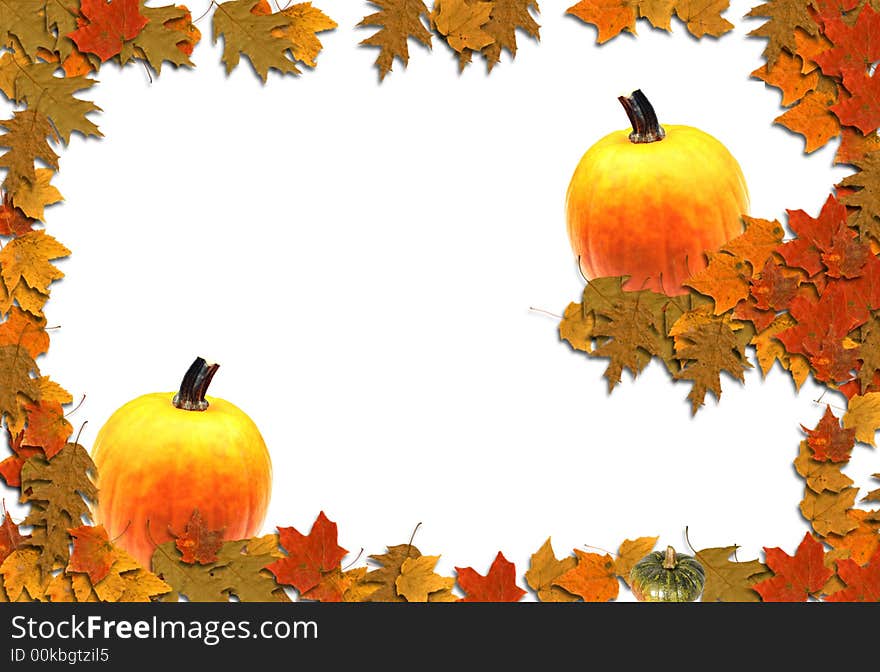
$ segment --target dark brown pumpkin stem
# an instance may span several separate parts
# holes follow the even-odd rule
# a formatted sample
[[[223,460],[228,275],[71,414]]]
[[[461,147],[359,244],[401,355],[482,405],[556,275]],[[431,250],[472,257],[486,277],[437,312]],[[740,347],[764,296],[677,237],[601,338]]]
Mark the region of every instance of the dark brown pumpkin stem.
[[[667,546],[664,559],[662,566],[665,569],[669,570],[674,569],[677,565],[676,556],[676,552],[672,546]]]
[[[209,385],[220,364],[210,363],[201,357],[197,357],[184,376],[178,393],[174,396],[172,402],[174,406],[180,409],[194,411],[203,411],[207,409],[209,404],[205,397]]]
[[[639,88],[631,93],[630,97],[619,96],[618,99],[624,107],[633,129],[629,136],[630,141],[634,143],[649,143],[662,140],[665,136],[665,131],[659,123],[654,108]]]

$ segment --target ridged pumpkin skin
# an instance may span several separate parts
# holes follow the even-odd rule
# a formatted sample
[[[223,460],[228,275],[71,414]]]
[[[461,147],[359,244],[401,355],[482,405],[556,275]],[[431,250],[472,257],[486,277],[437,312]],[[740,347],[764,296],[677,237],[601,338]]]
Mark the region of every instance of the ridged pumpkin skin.
[[[668,553],[657,551],[651,553],[637,563],[630,572],[631,589],[639,601],[658,602],[688,602],[696,600],[702,592],[705,582],[705,572],[701,564],[691,556],[674,552],[675,566],[669,569],[663,566]]]
[[[706,266],[704,252],[713,252],[743,231],[741,216],[748,213],[749,200],[746,184],[739,164],[721,142],[699,129],[680,125],[666,125],[666,138],[655,142],[632,143],[629,130],[612,132],[593,145],[582,157],[571,179],[566,198],[567,231],[573,252],[579,258],[582,272],[588,278],[628,275],[627,290],[649,289],[671,295],[688,292],[680,283]]]
[[[222,399],[208,396],[209,407],[203,411],[183,410],[172,405],[173,392],[147,394],[130,401],[115,411],[99,431],[91,454],[97,467],[98,504],[95,514],[96,523],[104,525],[110,537],[149,569],[155,545],[173,539],[168,530],[181,534],[194,509],[198,509],[209,529],[225,528],[224,539],[241,539],[253,536],[259,532],[265,517],[271,495],[272,471],[268,450],[256,425],[241,409]]]

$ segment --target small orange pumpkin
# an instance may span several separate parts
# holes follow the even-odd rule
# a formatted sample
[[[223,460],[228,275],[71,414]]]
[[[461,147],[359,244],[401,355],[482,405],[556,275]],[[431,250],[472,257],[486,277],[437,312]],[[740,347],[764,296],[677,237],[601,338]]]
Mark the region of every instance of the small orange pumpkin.
[[[268,450],[256,425],[242,410],[225,400],[204,395],[219,365],[198,357],[184,376],[179,392],[145,394],[125,404],[114,412],[98,432],[92,451],[97,470],[98,502],[95,513],[96,523],[103,525],[111,538],[148,569],[155,545],[173,539],[172,534],[181,534],[193,511],[197,508],[209,529],[223,529],[223,539],[241,539],[253,536],[261,530],[271,495],[272,469]]]
[[[566,216],[569,241],[586,278],[629,275],[626,290],[649,289],[671,295],[687,293],[681,282],[706,267],[705,252],[713,252],[743,231],[742,215],[748,214],[749,199],[746,183],[739,164],[721,142],[699,129],[681,125],[661,126],[651,104],[639,89],[627,97],[619,97],[632,124],[632,129],[612,132],[594,144],[582,157],[570,181],[566,198]]]

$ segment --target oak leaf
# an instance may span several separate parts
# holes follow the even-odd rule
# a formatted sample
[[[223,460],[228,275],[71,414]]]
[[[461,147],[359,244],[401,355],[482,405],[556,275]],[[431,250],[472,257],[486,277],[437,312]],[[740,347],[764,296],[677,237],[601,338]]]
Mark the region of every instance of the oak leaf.
[[[397,593],[409,602],[427,602],[432,594],[441,591],[451,591],[455,583],[455,578],[441,576],[433,571],[440,556],[427,556],[423,555],[417,558],[406,558],[401,565],[401,571],[395,582]]]
[[[858,229],[863,238],[869,236],[876,240],[880,241],[880,152],[873,152],[852,163],[858,170],[852,175],[845,177],[838,186],[850,190],[845,195],[841,195],[840,200],[843,204],[855,210],[850,219],[851,224]]]
[[[195,509],[186,524],[183,532],[175,537],[175,545],[181,553],[181,561],[190,564],[209,564],[217,561],[217,553],[223,545],[223,529],[217,530],[209,530],[199,511]]]
[[[141,11],[148,22],[141,32],[132,41],[131,48],[143,55],[143,58],[157,74],[161,74],[162,63],[167,62],[177,67],[194,65],[189,57],[195,44],[200,40],[201,34],[193,24],[189,10],[181,6],[147,7],[141,6]]]
[[[80,11],[87,21],[68,35],[74,42],[80,51],[94,53],[105,62],[122,51],[123,42],[133,40],[148,23],[148,19],[141,14],[138,0],[81,0]]]
[[[584,22],[595,25],[598,31],[597,43],[601,44],[625,31],[636,34],[636,11],[632,3],[627,0],[582,0],[569,8],[565,12],[574,16]]]
[[[686,25],[687,30],[698,39],[708,34],[714,37],[718,37],[733,29],[733,24],[726,20],[721,15],[729,6],[729,0],[678,0],[675,4],[675,13]]]
[[[626,584],[631,587],[630,576],[631,568],[652,551],[659,537],[640,537],[634,540],[625,539],[621,544],[614,562],[614,572],[623,579]]]
[[[43,10],[47,0],[0,0],[0,37],[5,38],[7,33],[14,36],[25,52],[31,59],[35,58],[37,51],[42,48],[51,50],[54,46],[55,38],[47,31]]]
[[[875,445],[875,433],[880,427],[880,392],[870,392],[863,395],[857,395],[850,399],[842,421],[844,428],[855,430],[855,440],[870,445]]]
[[[479,50],[495,41],[493,37],[483,30],[493,9],[493,2],[483,1],[477,1],[469,3],[464,0],[435,0],[434,7],[430,15],[432,23],[440,34],[444,36],[450,47],[459,53],[467,49],[474,50]]]
[[[519,29],[539,41],[539,26],[532,15],[530,10],[539,11],[537,0],[491,0],[491,13],[488,21],[482,28],[493,40],[482,48],[482,53],[487,60],[487,66],[490,72],[500,60],[502,50],[506,49],[512,57],[516,57],[517,47],[516,33]]]
[[[47,117],[36,110],[29,109],[24,111],[17,111],[11,120],[0,121],[0,127],[7,131],[0,136],[0,147],[9,148],[0,158],[0,166],[8,170],[2,186],[13,199],[24,185],[32,185],[37,181],[35,161],[41,161],[54,169],[58,168],[58,156],[50,146],[48,140],[55,140],[57,137]]]
[[[416,559],[422,556],[418,548],[411,544],[401,544],[387,547],[387,552],[382,554],[370,555],[369,559],[381,566],[366,573],[364,581],[368,583],[375,584],[376,590],[369,595],[368,601],[375,602],[406,602],[405,598],[397,592],[397,580],[401,573],[403,563],[408,559]]]
[[[73,541],[73,548],[67,566],[67,572],[81,572],[87,575],[92,584],[96,584],[109,574],[111,567],[116,560],[115,548],[110,541],[105,528],[101,525],[95,526],[81,526],[67,530]]]
[[[291,21],[287,27],[280,29],[280,34],[292,44],[292,52],[295,59],[304,63],[310,67],[316,67],[316,59],[323,47],[316,33],[336,29],[337,23],[309,2],[293,4],[280,12]]]
[[[377,7],[381,10],[366,17],[357,26],[381,26],[377,32],[360,42],[361,45],[376,47],[380,50],[375,63],[379,70],[380,82],[392,69],[392,65],[395,58],[399,59],[406,68],[409,58],[407,40],[411,37],[431,49],[431,35],[424,22],[429,17],[429,11],[422,0],[368,0]]]
[[[765,602],[804,602],[821,591],[827,580],[835,573],[824,565],[825,551],[823,545],[807,532],[798,547],[794,556],[790,556],[778,547],[770,548],[764,547],[766,563],[775,576],[753,584],[752,588],[757,591]]]
[[[485,576],[480,575],[471,567],[461,568],[456,566],[457,582],[465,593],[465,597],[461,598],[461,602],[517,602],[527,593],[516,584],[516,574],[515,565],[506,560],[503,554],[499,551]]]
[[[615,599],[619,591],[619,584],[615,569],[615,563],[612,557],[607,554],[601,555],[574,549],[577,560],[577,565],[557,578],[554,583],[570,593],[577,595],[587,602],[603,602]]]
[[[290,18],[279,13],[265,15],[252,12],[261,0],[231,0],[217,5],[213,18],[213,40],[215,44],[221,35],[224,39],[224,49],[222,58],[228,75],[238,64],[242,53],[246,55],[263,82],[267,81],[269,69],[275,69],[283,73],[291,73],[296,74],[300,72],[293,61],[287,55],[290,45],[290,41],[274,33],[290,26]]]
[[[768,41],[763,52],[766,61],[772,67],[784,51],[795,54],[797,50],[796,33],[798,29],[810,36],[817,36],[821,32],[812,14],[813,0],[771,0],[751,9],[745,16],[750,17],[760,17],[769,19],[747,35],[766,38]]]
[[[38,401],[40,390],[38,380],[34,377],[40,375],[36,364],[24,348],[14,345],[2,345],[0,349],[0,418],[5,419],[8,428],[11,433],[16,434],[23,429],[26,417],[26,403]]]
[[[820,462],[812,458],[812,453],[805,439],[800,443],[798,455],[794,462],[795,469],[805,480],[807,486],[816,493],[827,491],[838,492],[852,485],[853,481],[841,471],[842,463]]]
[[[802,99],[793,107],[774,119],[775,122],[804,137],[805,143],[805,152],[810,153],[824,146],[832,139],[838,136],[841,131],[839,117],[831,110],[838,101],[838,93],[834,84],[821,80],[815,89],[806,93]]]
[[[559,586],[554,585],[554,581],[567,572],[575,567],[577,563],[576,557],[570,555],[560,560],[556,558],[549,536],[540,549],[531,556],[529,569],[525,574],[525,578],[528,585],[537,595],[540,602],[575,602],[578,598]]]
[[[751,76],[763,81],[768,85],[780,89],[782,93],[782,106],[787,107],[801,99],[809,92],[815,89],[819,81],[819,74],[814,71],[804,75],[803,70],[803,59],[799,56],[783,51],[776,62],[771,68],[767,63],[752,72]]]
[[[753,590],[753,585],[766,577],[767,569],[764,564],[757,560],[743,561],[730,560],[731,555],[735,556],[738,546],[706,548],[696,552],[694,557],[704,568],[706,577],[705,584],[701,597],[702,602],[756,602],[760,600],[758,593]]]
[[[823,537],[831,533],[844,535],[857,527],[857,523],[847,516],[847,512],[853,508],[859,488],[845,488],[837,492],[826,491],[817,493],[807,486],[804,493],[804,498],[800,504],[801,513],[811,524],[815,532]]]
[[[308,535],[303,535],[292,527],[278,527],[280,544],[287,552],[287,556],[277,560],[266,568],[274,575],[278,583],[291,585],[302,594],[320,583],[322,575],[338,567],[348,551],[337,544],[337,526],[321,510]]]

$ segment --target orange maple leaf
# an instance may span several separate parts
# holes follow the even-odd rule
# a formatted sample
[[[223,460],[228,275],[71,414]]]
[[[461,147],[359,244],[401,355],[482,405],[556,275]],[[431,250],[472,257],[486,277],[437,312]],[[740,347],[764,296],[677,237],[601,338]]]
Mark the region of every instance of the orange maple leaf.
[[[92,584],[96,584],[108,575],[113,564],[117,558],[116,550],[110,541],[107,533],[103,525],[91,526],[84,525],[67,530],[73,541],[73,549],[66,569],[71,572],[78,572],[87,574]]]
[[[588,602],[603,602],[615,599],[619,591],[619,584],[615,568],[615,560],[608,554],[587,553],[578,549],[574,549],[577,559],[577,565],[557,578],[554,583],[569,592],[578,595]]]
[[[880,602],[880,548],[874,552],[868,563],[863,567],[851,559],[846,558],[837,560],[838,577],[846,584],[846,588],[836,591],[825,599],[830,602]]]
[[[826,405],[826,410],[823,416],[815,428],[811,430],[801,425],[807,436],[807,442],[812,452],[812,458],[817,461],[845,462],[849,460],[855,441],[855,429],[846,429],[842,428],[838,419],[832,412],[830,405]]]
[[[840,123],[837,116],[832,111],[832,107],[838,100],[837,92],[830,88],[821,86],[806,94],[798,104],[776,118],[774,121],[794,132],[804,136],[806,153],[810,153],[823,146],[833,138],[840,134]]]
[[[22,445],[30,447],[41,447],[47,458],[52,458],[63,449],[74,428],[65,418],[61,403],[54,401],[41,399],[36,403],[29,403],[24,406],[27,417],[27,423],[22,441]]]
[[[324,576],[340,566],[341,560],[349,552],[337,544],[337,524],[329,520],[321,510],[308,535],[303,535],[292,527],[278,527],[280,545],[287,553],[287,557],[281,558],[265,567],[274,574],[278,583],[291,585],[302,594],[319,585]]]
[[[581,0],[578,3],[568,8],[565,13],[575,16],[583,22],[595,25],[598,31],[597,42],[601,44],[620,34],[623,30],[636,34],[636,21],[637,17],[635,4],[626,0]]]
[[[465,591],[465,596],[459,601],[466,602],[518,602],[527,592],[516,584],[516,572],[514,564],[507,560],[499,550],[488,572],[485,576],[480,575],[471,567],[462,568],[456,567],[458,585]]]
[[[12,306],[6,320],[0,324],[0,345],[16,345],[23,348],[34,358],[48,351],[49,343],[49,337],[45,330],[45,318],[34,316],[22,310],[16,306]]]
[[[757,591],[765,602],[804,602],[811,596],[819,592],[834,572],[825,566],[824,560],[825,552],[823,545],[807,531],[794,556],[790,556],[779,548],[764,548],[767,566],[774,572],[774,576],[754,584],[752,588]]]
[[[23,446],[22,441],[24,429],[14,434],[10,432],[7,426],[7,434],[9,438],[9,445],[13,454],[0,462],[0,475],[9,487],[16,488],[20,488],[21,484],[20,476],[22,467],[27,460],[36,455],[44,455],[41,447]]]
[[[12,520],[5,508],[5,502],[3,505],[3,517],[0,523],[0,565],[2,565],[4,560],[14,551],[23,546],[25,541],[30,538],[30,535],[21,535],[19,528]]]
[[[186,524],[184,532],[180,535],[176,535],[175,545],[182,555],[181,561],[190,564],[210,564],[217,561],[217,553],[223,545],[223,529],[217,530],[209,530],[199,511],[195,509]]]

